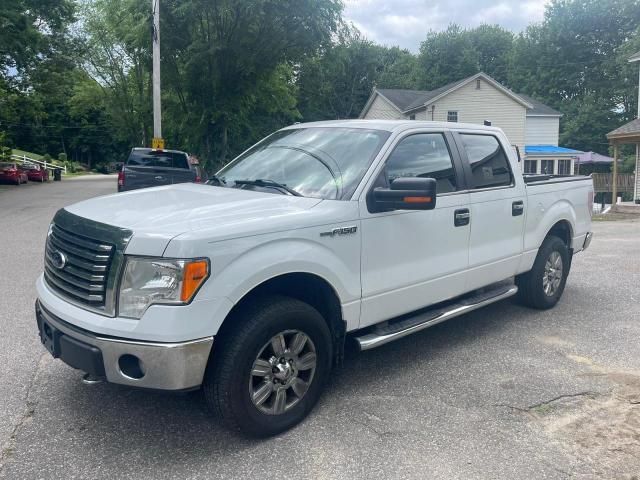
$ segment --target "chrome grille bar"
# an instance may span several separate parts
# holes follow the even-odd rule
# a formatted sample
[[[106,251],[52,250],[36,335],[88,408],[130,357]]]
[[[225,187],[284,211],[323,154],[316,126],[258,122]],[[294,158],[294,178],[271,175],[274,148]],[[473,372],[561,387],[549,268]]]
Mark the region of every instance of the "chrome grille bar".
[[[56,225],[52,226],[52,230],[57,238],[73,244],[76,246],[84,249],[102,251],[106,252],[110,252],[113,250],[113,246],[108,244],[104,244],[90,240],[84,239],[80,237],[72,235],[67,233],[61,228]]]
[[[49,285],[63,295],[93,308],[104,308],[107,291],[107,283],[114,246],[66,230],[55,224],[51,227],[45,251],[45,279]]]

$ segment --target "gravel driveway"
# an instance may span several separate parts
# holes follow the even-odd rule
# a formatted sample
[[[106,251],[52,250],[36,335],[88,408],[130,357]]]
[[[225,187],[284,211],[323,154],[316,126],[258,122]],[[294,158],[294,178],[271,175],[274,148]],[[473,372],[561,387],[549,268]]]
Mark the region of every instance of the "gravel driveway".
[[[51,359],[38,342],[33,311],[34,283],[41,270],[44,240],[50,219],[58,208],[78,200],[115,191],[113,176],[0,189],[0,478],[15,479],[127,478],[404,479],[451,479],[632,478],[640,473],[640,221],[594,222],[595,238],[588,252],[576,256],[561,304],[551,311],[533,311],[505,301],[361,355],[351,350],[313,414],[297,428],[273,439],[253,441],[226,432],[209,416],[198,393],[178,396],[130,390],[112,385],[81,385],[81,373]]]

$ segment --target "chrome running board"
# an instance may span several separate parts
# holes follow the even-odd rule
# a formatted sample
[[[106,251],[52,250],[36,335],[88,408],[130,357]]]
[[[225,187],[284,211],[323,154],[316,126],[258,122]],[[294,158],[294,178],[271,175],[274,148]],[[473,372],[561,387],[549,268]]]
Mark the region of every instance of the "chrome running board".
[[[499,287],[463,297],[458,301],[445,307],[423,310],[416,315],[383,324],[385,326],[374,327],[373,331],[364,335],[354,337],[361,351],[372,349],[430,327],[437,324],[515,295],[519,288],[512,284],[507,285],[503,283]]]

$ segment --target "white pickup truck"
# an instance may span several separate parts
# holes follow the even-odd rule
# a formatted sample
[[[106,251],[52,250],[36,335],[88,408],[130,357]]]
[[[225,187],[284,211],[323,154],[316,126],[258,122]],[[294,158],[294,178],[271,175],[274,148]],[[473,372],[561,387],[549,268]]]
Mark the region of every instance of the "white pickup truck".
[[[518,156],[500,129],[475,125],[410,121],[336,121],[293,125],[271,135],[225,166],[208,184],[180,184],[116,194],[84,201],[57,211],[48,232],[43,276],[38,279],[36,310],[40,339],[53,356],[86,373],[86,382],[103,380],[128,386],[177,391],[203,388],[208,403],[228,425],[253,435],[271,435],[295,425],[309,413],[343,353],[345,341],[351,340],[365,351],[469,311],[512,296],[534,308],[552,308],[563,294],[573,255],[590,245],[593,187],[590,177],[522,176]]]

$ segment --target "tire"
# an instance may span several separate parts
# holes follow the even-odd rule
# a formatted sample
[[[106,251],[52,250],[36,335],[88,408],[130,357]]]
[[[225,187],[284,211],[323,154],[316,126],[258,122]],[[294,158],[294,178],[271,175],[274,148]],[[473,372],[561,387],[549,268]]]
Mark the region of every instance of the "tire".
[[[571,263],[569,251],[566,245],[560,238],[550,235],[543,242],[538,252],[532,270],[515,278],[518,289],[518,300],[524,305],[538,309],[548,309],[554,307],[561,297],[565,287]],[[557,271],[560,266],[562,271]]]
[[[326,322],[319,312],[309,305],[296,299],[280,296],[262,297],[227,320],[233,322],[216,339],[203,384],[204,393],[207,404],[229,429],[240,431],[250,436],[263,437],[274,435],[284,431],[299,423],[312,409],[319,398],[329,376],[332,363],[332,345],[330,332]],[[312,360],[315,352],[315,366],[310,368]],[[274,341],[280,351],[277,356]],[[282,362],[283,356],[290,358]],[[282,348],[282,340],[287,348]]]

